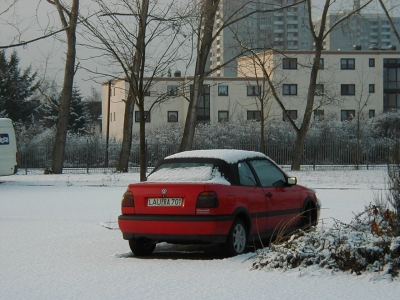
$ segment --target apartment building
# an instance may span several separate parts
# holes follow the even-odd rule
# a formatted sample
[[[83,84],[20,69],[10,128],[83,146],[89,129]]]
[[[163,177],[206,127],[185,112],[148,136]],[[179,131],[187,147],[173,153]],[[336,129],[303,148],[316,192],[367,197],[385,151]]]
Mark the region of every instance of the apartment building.
[[[342,120],[353,118],[359,114],[372,117],[385,111],[393,109],[400,111],[400,52],[392,51],[323,51],[318,76],[314,108],[314,118],[317,119],[329,115],[340,118]],[[264,59],[262,64],[271,77],[277,93],[291,116],[295,119],[302,116],[305,110],[310,74],[310,68],[315,54],[311,51],[268,51],[258,55]],[[254,76],[263,77],[263,71],[261,65],[255,65],[253,57],[245,57],[238,60],[238,74],[243,77]]]
[[[362,12],[351,17],[332,30],[325,39],[324,46],[324,50],[334,50],[349,51],[359,49],[367,50],[371,48],[371,50],[385,49],[399,49],[400,45],[385,14],[380,14],[364,13]],[[328,29],[338,20],[345,16],[350,11],[341,11],[336,14],[331,14],[327,16],[327,27]],[[392,16],[392,20],[397,29],[400,33],[400,17]],[[317,19],[314,23],[315,27],[320,27],[321,19]]]
[[[260,118],[259,107],[257,103],[258,86],[256,78],[206,78],[204,86],[203,94],[198,107],[197,118],[198,122],[221,122],[226,120],[239,119],[243,120],[250,119],[256,120]],[[182,77],[164,77],[160,78],[155,78],[152,85],[146,95],[145,100],[145,110],[147,114],[146,121],[146,130],[150,130],[185,122],[188,107],[192,78]],[[129,86],[125,79],[120,79],[103,83],[102,88],[102,126],[104,135],[108,134],[110,138],[121,140],[124,120],[125,104],[124,100],[127,98]],[[135,106],[134,117],[133,132],[139,133],[139,111]]]
[[[313,42],[310,32],[306,29],[308,26],[308,16],[305,2],[286,9],[279,9],[284,6],[298,2],[298,0],[257,0],[247,4],[243,7],[245,1],[241,0],[221,0],[216,18],[215,30],[219,29],[225,21],[233,16],[238,17],[246,15],[253,11],[277,9],[276,11],[254,13],[227,28],[223,29],[212,45],[209,58],[209,69],[213,70],[217,67],[225,63],[229,63],[222,68],[214,72],[211,76],[216,77],[237,77],[237,60],[230,61],[246,48],[263,49],[272,49],[303,50],[311,50]],[[235,13],[240,6],[241,10],[237,16]],[[238,40],[244,47],[240,46]]]

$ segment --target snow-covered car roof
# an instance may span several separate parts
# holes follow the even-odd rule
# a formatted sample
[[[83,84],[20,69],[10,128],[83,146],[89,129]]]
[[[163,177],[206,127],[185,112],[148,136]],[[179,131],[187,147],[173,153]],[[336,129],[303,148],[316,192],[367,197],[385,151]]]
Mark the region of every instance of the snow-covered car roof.
[[[215,149],[211,150],[199,150],[187,151],[174,154],[167,157],[164,159],[185,158],[207,158],[220,159],[232,164],[244,159],[253,158],[266,158],[267,156],[262,153],[253,151],[240,150],[232,149]]]

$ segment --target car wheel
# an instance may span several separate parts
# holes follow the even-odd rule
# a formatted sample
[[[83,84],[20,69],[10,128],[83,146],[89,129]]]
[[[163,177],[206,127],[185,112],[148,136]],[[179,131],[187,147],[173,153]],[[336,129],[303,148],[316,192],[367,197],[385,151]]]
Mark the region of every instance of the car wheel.
[[[247,232],[246,227],[244,223],[241,219],[236,219],[233,224],[230,231],[226,242],[224,246],[225,254],[229,256],[234,256],[242,254],[245,250],[247,245]]]
[[[302,214],[301,227],[303,230],[307,230],[311,228],[309,227],[316,225],[316,211],[314,207],[310,204],[308,204],[305,208]]]
[[[133,239],[129,240],[129,245],[131,249],[135,256],[146,256],[151,255],[155,248],[156,244],[156,243],[149,239],[141,238],[137,239]]]

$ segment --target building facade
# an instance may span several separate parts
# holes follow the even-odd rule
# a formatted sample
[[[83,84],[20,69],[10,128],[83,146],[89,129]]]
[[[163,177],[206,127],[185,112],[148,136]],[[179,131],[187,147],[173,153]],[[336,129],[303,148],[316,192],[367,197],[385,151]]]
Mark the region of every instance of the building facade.
[[[313,114],[315,119],[330,115],[344,120],[355,117],[360,114],[372,117],[383,112],[394,109],[400,112],[400,52],[392,51],[323,51],[318,76]],[[278,52],[270,51],[258,55],[262,58],[262,64],[270,76],[277,94],[286,108],[294,118],[300,117],[304,114],[309,84],[310,72],[314,55],[313,51],[284,51]],[[238,73],[242,76],[255,76],[263,77],[263,69],[259,64],[255,66],[253,57],[245,57],[238,60]]]
[[[357,47],[362,50],[372,50],[396,48],[399,49],[400,45],[385,14],[373,14],[361,12],[352,16],[340,24],[329,33],[326,38],[324,44],[324,49],[334,51],[338,50],[345,51],[357,50],[355,48]],[[344,17],[350,11],[341,11],[336,14],[331,14],[327,16],[327,29],[331,28],[336,21]],[[391,18],[398,32],[400,32],[400,17],[391,16]],[[317,19],[314,23],[315,27],[320,27],[321,19]]]
[[[316,91],[313,115],[314,120],[329,117],[345,120],[361,115],[365,117],[372,117],[385,111],[393,109],[400,112],[400,52],[392,51],[324,51],[321,59]],[[210,77],[206,79],[202,97],[197,112],[199,122],[222,122],[228,120],[260,120],[262,110],[265,119],[272,120],[286,120],[286,116],[273,96],[272,90],[266,81],[260,66],[255,65],[251,57],[244,57],[238,60],[238,73],[240,77],[230,78]],[[313,51],[283,51],[277,52],[269,51],[262,54],[266,71],[270,74],[276,94],[280,98],[292,119],[301,119],[304,114],[309,83],[310,69],[314,55]],[[192,78],[183,77],[164,77],[155,79],[145,97],[145,109],[147,113],[146,130],[151,130],[184,122],[186,118]],[[104,83],[102,87],[102,123],[103,133],[108,134],[110,138],[121,139],[124,120],[125,100],[127,96],[128,85],[124,78]],[[135,108],[133,131],[139,133],[139,111]]]
[[[259,118],[259,109],[257,105],[255,92],[257,84],[255,78],[206,78],[204,85],[203,94],[201,98],[197,112],[197,118],[198,122],[221,122],[226,120],[241,119],[255,119]],[[161,78],[155,78],[153,83],[146,95],[145,100],[145,110],[147,114],[146,121],[146,130],[152,130],[167,126],[171,126],[185,122],[189,101],[192,79],[184,77],[165,77]],[[129,87],[125,79],[120,79],[108,82],[102,84],[102,122],[103,134],[118,140],[122,139],[124,119],[125,104],[124,100],[127,98]],[[134,114],[133,133],[139,133],[139,111],[135,105]]]

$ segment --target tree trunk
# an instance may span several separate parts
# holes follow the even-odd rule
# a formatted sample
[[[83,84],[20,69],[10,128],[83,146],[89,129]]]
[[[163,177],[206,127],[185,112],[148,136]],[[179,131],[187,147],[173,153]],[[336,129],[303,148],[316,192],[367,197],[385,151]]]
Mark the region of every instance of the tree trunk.
[[[139,147],[139,152],[140,172],[140,181],[145,181],[146,179],[147,161],[146,140],[145,128],[146,118],[144,111],[144,107],[142,104],[140,107],[139,105],[140,117],[140,126]]]
[[[319,44],[316,43],[316,47],[314,60],[310,76],[309,87],[307,97],[307,102],[303,119],[300,129],[296,129],[296,140],[294,146],[292,157],[292,161],[291,170],[300,170],[303,154],[303,150],[305,141],[311,120],[313,109],[317,78],[319,69],[319,62],[321,57],[322,49],[322,40]]]
[[[128,172],[128,168],[130,153],[132,142],[132,129],[133,125],[134,103],[134,99],[131,87],[129,90],[128,97],[125,104],[124,120],[123,133],[123,138],[118,162],[117,166],[116,171],[125,173]]]
[[[199,40],[198,52],[194,76],[193,87],[193,93],[191,95],[183,135],[179,149],[181,151],[191,150],[193,146],[194,137],[197,118],[197,109],[200,97],[203,90],[203,85],[206,74],[205,69],[213,38],[213,28],[216,14],[220,0],[202,0],[203,27],[204,31],[202,37],[199,35]]]
[[[144,181],[146,177],[146,161],[145,128],[145,121],[143,123],[141,119],[145,120],[144,112],[143,77],[145,65],[145,39],[149,5],[149,0],[142,0],[142,4],[140,16],[140,23],[136,43],[136,49],[131,68],[131,75],[129,79],[129,96],[126,103],[122,145],[117,170],[123,172],[128,172],[129,159],[132,142],[132,132],[135,98],[139,109],[140,117],[140,137],[139,141],[140,153],[140,180]]]
[[[61,102],[56,129],[56,134],[52,154],[52,172],[56,174],[61,174],[63,169],[63,164],[64,160],[69,117],[75,71],[76,43],[76,30],[79,8],[79,0],[73,0],[71,11],[69,15],[69,28],[63,24],[66,28],[67,42],[68,45],[67,50],[66,61],[62,94],[61,98]],[[54,1],[59,11],[61,19],[64,24],[65,20],[60,14],[61,7],[58,1]]]

